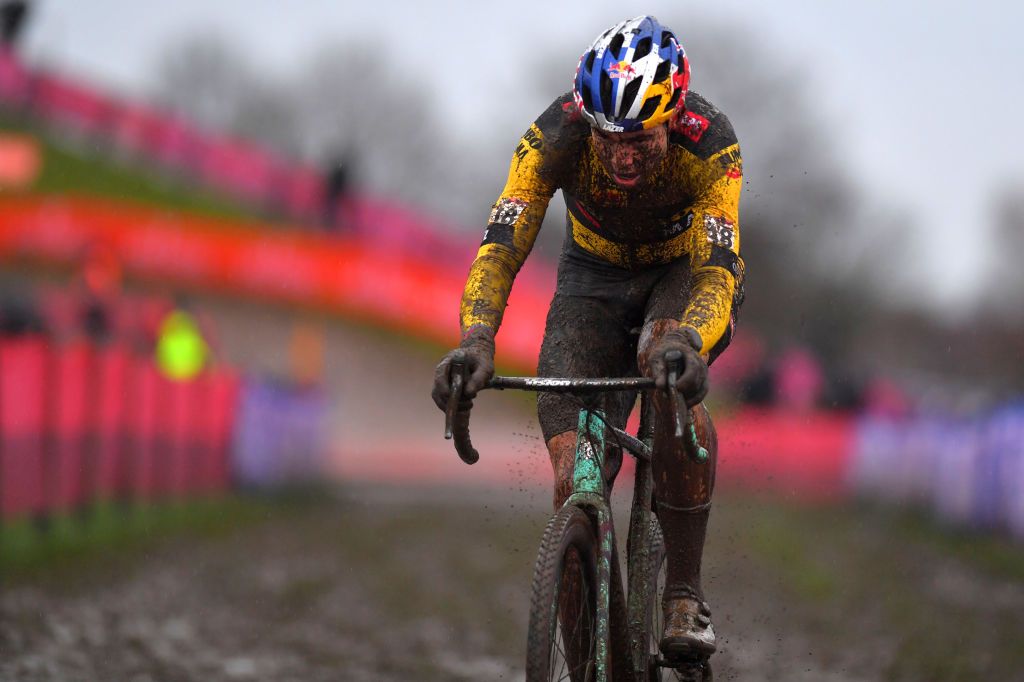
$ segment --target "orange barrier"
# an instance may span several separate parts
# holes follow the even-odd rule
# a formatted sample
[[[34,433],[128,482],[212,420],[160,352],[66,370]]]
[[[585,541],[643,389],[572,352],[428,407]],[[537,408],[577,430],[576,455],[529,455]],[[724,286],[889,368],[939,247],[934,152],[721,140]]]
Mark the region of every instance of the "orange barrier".
[[[458,338],[457,306],[470,260],[462,271],[451,267],[451,262],[433,263],[428,257],[397,254],[352,238],[325,237],[254,222],[232,221],[174,214],[133,204],[80,197],[46,197],[30,196],[4,200],[0,205],[0,257],[33,259],[74,266],[91,243],[102,242],[117,254],[127,275],[167,282],[181,287],[219,291],[305,306],[319,307],[448,344]],[[531,370],[535,365],[551,293],[540,278],[524,277],[514,286],[498,346],[499,359]]]
[[[114,499],[144,501],[162,498],[178,499],[223,490],[229,485],[229,455],[239,381],[233,372],[217,368],[190,382],[172,382],[162,377],[148,358],[137,357],[121,346],[98,348],[83,342],[55,345],[42,338],[30,337],[0,341],[0,520],[53,512],[62,513],[96,502]]]

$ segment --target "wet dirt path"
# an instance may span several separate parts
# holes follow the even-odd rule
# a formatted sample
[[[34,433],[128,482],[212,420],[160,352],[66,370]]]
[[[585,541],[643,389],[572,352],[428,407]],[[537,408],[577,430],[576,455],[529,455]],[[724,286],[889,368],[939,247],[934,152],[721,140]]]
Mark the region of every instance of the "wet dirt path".
[[[0,594],[0,680],[17,682],[99,680],[150,681],[521,680],[530,567],[545,519],[546,491],[503,489],[489,499],[479,492],[379,487],[348,488],[329,500],[279,512],[218,538],[162,540],[143,555],[119,556],[6,584]],[[1017,679],[1024,666],[1024,588],[1019,581],[991,573],[887,526],[876,513],[801,508],[722,494],[714,514],[704,573],[722,647],[715,657],[716,679],[821,681]]]

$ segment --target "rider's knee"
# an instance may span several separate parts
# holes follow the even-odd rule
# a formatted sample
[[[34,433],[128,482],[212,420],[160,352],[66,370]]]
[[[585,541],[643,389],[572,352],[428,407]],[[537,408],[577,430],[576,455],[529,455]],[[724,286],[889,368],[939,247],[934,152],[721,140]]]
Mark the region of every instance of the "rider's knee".
[[[650,367],[650,356],[656,344],[666,332],[679,326],[679,321],[671,318],[660,318],[646,321],[642,329],[638,343],[637,358],[638,366],[642,375],[647,375]]]

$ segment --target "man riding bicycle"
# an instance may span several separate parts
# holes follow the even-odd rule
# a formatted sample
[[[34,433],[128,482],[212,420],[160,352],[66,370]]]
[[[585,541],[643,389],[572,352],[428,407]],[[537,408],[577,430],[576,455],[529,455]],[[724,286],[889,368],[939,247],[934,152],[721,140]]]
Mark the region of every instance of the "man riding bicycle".
[[[700,567],[714,481],[717,442],[708,412],[701,402],[707,393],[707,367],[729,344],[742,298],[744,266],[739,254],[738,208],[743,167],[736,137],[726,116],[698,93],[688,92],[689,62],[675,35],[650,15],[621,22],[600,35],[580,59],[572,92],[559,97],[526,131],[514,153],[506,186],[493,206],[480,249],[470,271],[461,302],[460,318],[468,375],[463,394],[471,399],[494,374],[494,341],[514,278],[532,247],[552,195],[561,188],[567,207],[567,233],[538,363],[538,375],[565,377],[650,376],[663,389],[667,380],[665,353],[679,350],[686,364],[675,385],[693,411],[698,437],[711,456],[705,465],[690,460],[672,433],[672,419],[660,418],[654,442],[655,503],[667,550],[667,583],[664,595],[665,628],[660,647],[667,656],[709,656],[715,649],[715,636],[701,586]],[[579,406],[569,396],[544,393],[538,397],[538,416],[555,474],[554,504],[560,508],[571,490]],[[622,429],[637,396],[618,392],[604,397],[609,421]],[[443,411],[449,394],[450,352],[436,368],[433,398]],[[655,391],[655,411],[660,415],[672,414],[664,391]]]

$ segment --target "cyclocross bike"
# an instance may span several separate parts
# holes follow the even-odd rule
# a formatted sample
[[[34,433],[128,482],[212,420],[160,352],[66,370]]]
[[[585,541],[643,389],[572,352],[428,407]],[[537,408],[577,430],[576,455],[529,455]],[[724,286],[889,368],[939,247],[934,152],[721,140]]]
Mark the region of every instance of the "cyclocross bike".
[[[641,391],[641,420],[637,438],[607,423],[603,411],[585,402],[579,414],[572,493],[546,526],[534,570],[527,645],[526,682],[569,680],[573,682],[607,682],[615,672],[616,682],[624,677],[636,682],[669,679],[703,682],[713,679],[707,660],[664,660],[658,649],[661,628],[660,594],[664,587],[665,551],[661,529],[652,510],[653,488],[651,464],[655,414],[648,392],[655,387],[653,378],[577,379],[495,376],[486,387],[589,395],[609,391]],[[618,578],[616,543],[604,470],[609,452],[617,448],[631,453],[637,459],[627,545],[627,599],[612,581]],[[455,355],[451,367],[451,392],[446,411],[445,438],[452,439],[462,460],[471,465],[480,458],[469,437],[469,411],[459,411],[465,370],[465,356]],[[669,397],[675,417],[675,436],[683,441],[687,454],[697,462],[707,463],[708,453],[697,441],[692,417],[675,390],[675,381],[681,368],[681,353],[667,353]]]

